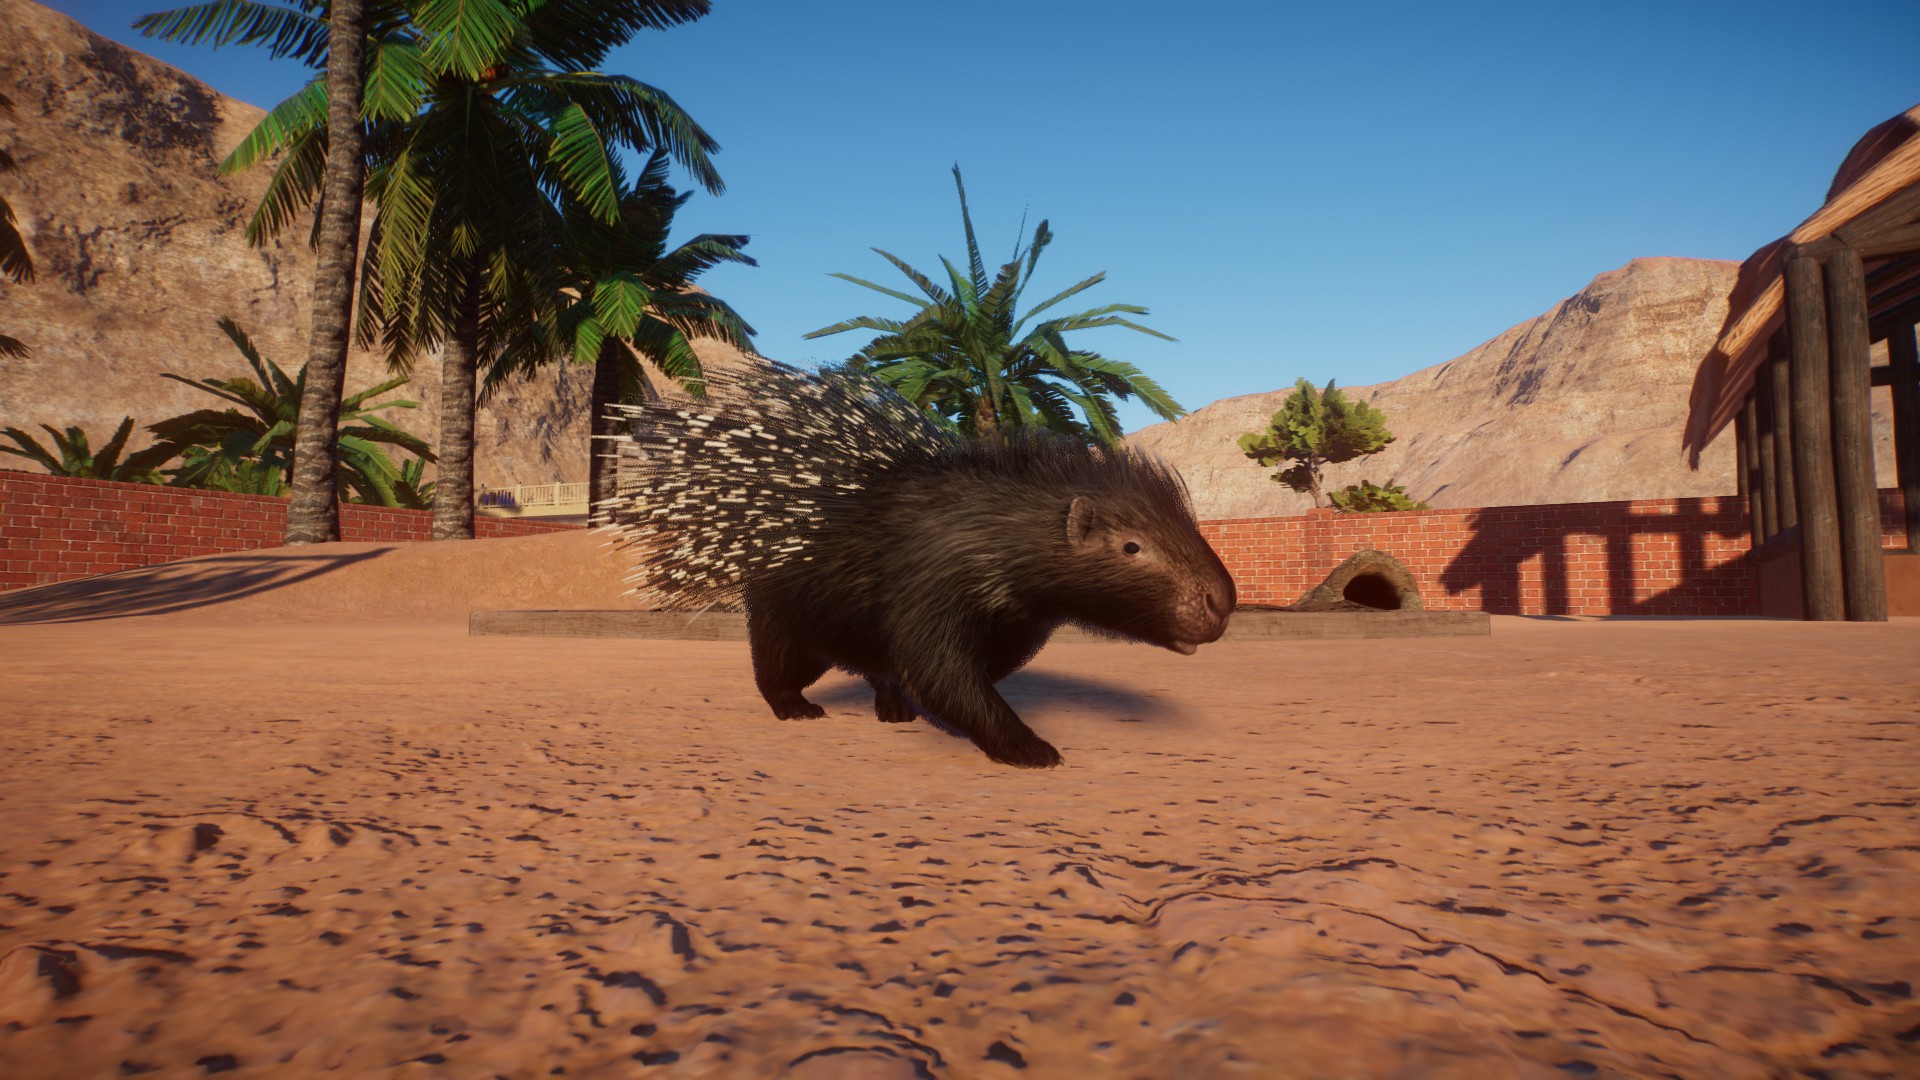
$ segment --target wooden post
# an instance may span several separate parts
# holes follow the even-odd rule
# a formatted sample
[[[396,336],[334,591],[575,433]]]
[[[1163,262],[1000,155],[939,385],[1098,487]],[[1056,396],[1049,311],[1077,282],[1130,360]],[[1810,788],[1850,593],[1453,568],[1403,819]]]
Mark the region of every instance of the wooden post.
[[[1752,426],[1753,446],[1757,467],[1754,493],[1757,497],[1759,542],[1763,543],[1781,531],[1778,520],[1780,479],[1777,474],[1776,435],[1776,405],[1772,392],[1771,361],[1756,370],[1754,388],[1749,400],[1755,409],[1755,422]]]
[[[1790,345],[1784,329],[1770,341],[1769,347],[1774,443],[1776,461],[1775,516],[1775,533],[1797,526],[1799,519],[1794,463]]]
[[[1736,456],[1735,463],[1736,494],[1744,500],[1750,492],[1750,478],[1748,474],[1748,450],[1752,434],[1754,406],[1751,392],[1743,398],[1741,410],[1734,416]]]
[[[1908,326],[1891,332],[1888,338],[1894,437],[1897,466],[1897,480],[1905,502],[1904,519],[1907,550],[1911,555],[1920,555],[1920,346],[1915,339],[1920,327]]]
[[[1760,475],[1757,409],[1758,385],[1745,398],[1741,412],[1736,416],[1738,493],[1743,497],[1749,511],[1750,546],[1758,548],[1767,538],[1764,528],[1766,513],[1764,487]]]
[[[1801,574],[1806,619],[1837,622],[1845,617],[1836,495],[1833,469],[1830,412],[1830,373],[1823,272],[1817,259],[1791,253],[1786,264],[1786,296],[1791,347],[1792,383],[1791,413],[1796,498],[1800,530]]]
[[[1851,621],[1887,621],[1887,599],[1873,450],[1869,332],[1864,267],[1859,253],[1849,248],[1832,255],[1828,262],[1826,278],[1830,338],[1831,418],[1842,573],[1847,618]]]

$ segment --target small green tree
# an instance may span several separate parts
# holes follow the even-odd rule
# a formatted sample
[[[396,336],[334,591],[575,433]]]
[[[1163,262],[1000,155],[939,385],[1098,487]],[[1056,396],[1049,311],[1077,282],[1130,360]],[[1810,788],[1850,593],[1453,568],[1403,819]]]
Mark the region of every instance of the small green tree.
[[[162,483],[159,466],[180,452],[178,445],[159,444],[120,459],[134,423],[132,417],[126,417],[106,444],[97,451],[93,450],[85,433],[77,426],[70,426],[63,433],[48,425],[40,425],[53,439],[54,451],[43,447],[31,436],[17,427],[9,427],[0,432],[16,442],[18,447],[0,447],[0,451],[39,462],[50,475],[138,483]]]
[[[1273,414],[1267,431],[1244,434],[1237,441],[1246,456],[1269,468],[1286,460],[1294,463],[1271,478],[1311,497],[1315,507],[1321,506],[1323,467],[1337,464],[1380,451],[1394,440],[1384,426],[1384,414],[1365,403],[1347,399],[1330,380],[1324,391],[1316,391],[1310,381],[1301,377],[1279,411]]]
[[[254,378],[192,380],[169,372],[162,375],[209,393],[247,409],[200,409],[149,425],[148,430],[182,456],[181,466],[169,471],[171,485],[271,495],[284,495],[291,489],[295,432],[307,376],[305,365],[292,379],[277,364],[261,355],[252,341],[231,319],[221,318],[219,325],[253,369]],[[420,499],[419,469],[410,474],[395,466],[381,446],[396,446],[430,462],[436,458],[426,443],[373,413],[387,408],[415,408],[417,403],[398,399],[369,405],[368,401],[409,381],[403,375],[344,398],[338,422],[339,494],[377,505],[428,508]]]
[[[1376,485],[1367,479],[1330,494],[1329,498],[1334,508],[1342,512],[1388,512],[1432,509],[1426,502],[1413,500],[1404,489],[1390,478],[1386,485]]]

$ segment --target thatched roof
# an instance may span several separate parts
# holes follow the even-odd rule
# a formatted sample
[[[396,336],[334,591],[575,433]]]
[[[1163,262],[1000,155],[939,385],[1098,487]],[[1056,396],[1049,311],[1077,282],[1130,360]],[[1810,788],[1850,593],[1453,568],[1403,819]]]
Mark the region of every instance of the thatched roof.
[[[1754,375],[1766,358],[1769,338],[1784,324],[1784,271],[1787,246],[1809,244],[1830,238],[1873,250],[1861,241],[1898,228],[1902,236],[1912,228],[1908,224],[1920,211],[1920,106],[1916,106],[1871,129],[1856,144],[1840,166],[1822,207],[1788,234],[1757,250],[1743,263],[1730,296],[1728,313],[1716,343],[1697,370],[1683,445],[1697,469],[1701,451],[1735,418],[1752,386]],[[1871,318],[1897,306],[1904,309],[1920,289],[1920,269],[1910,252],[1920,248],[1920,238],[1903,254],[1870,256],[1866,259],[1870,288]]]

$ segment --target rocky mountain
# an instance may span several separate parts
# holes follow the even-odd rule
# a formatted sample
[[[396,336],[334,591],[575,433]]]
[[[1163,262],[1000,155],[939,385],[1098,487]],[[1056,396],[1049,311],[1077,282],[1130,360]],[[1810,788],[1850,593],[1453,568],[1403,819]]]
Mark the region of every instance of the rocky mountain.
[[[1326,470],[1330,490],[1366,479],[1404,484],[1409,494],[1440,508],[1722,495],[1737,491],[1731,430],[1708,449],[1697,472],[1689,469],[1679,447],[1693,374],[1720,329],[1738,263],[1676,258],[1646,258],[1598,276],[1581,292],[1453,360],[1377,386],[1344,387],[1349,396],[1382,409],[1397,440],[1379,454]],[[1202,519],[1295,515],[1309,509],[1310,499],[1268,479],[1274,471],[1246,458],[1235,443],[1242,433],[1262,430],[1293,389],[1222,399],[1179,420],[1140,429],[1129,441],[1173,461],[1187,479]],[[1893,484],[1888,398],[1883,387],[1874,398],[1882,486]]]
[[[263,248],[250,247],[243,232],[269,177],[265,167],[232,177],[216,176],[216,165],[264,115],[261,109],[223,97],[175,68],[95,35],[70,18],[25,0],[0,0],[0,91],[15,103],[11,117],[0,115],[0,144],[17,160],[18,170],[0,177],[36,264],[37,280],[20,286],[0,281],[0,328],[33,348],[29,358],[0,360],[0,427],[19,426],[49,442],[36,425],[80,426],[98,443],[128,414],[142,425],[217,402],[205,394],[158,375],[224,378],[251,374],[215,322],[222,315],[233,317],[269,357],[291,373],[305,360],[313,255],[299,226]],[[476,480],[486,486],[586,479],[590,369],[567,366],[506,386],[481,407],[477,419]],[[426,357],[396,396],[418,401],[420,408],[388,412],[394,423],[437,443],[439,358]],[[355,350],[346,381],[350,393],[388,378],[383,358]],[[720,364],[739,357],[732,349],[701,345],[702,355]],[[0,467],[32,467],[23,459],[7,456]]]

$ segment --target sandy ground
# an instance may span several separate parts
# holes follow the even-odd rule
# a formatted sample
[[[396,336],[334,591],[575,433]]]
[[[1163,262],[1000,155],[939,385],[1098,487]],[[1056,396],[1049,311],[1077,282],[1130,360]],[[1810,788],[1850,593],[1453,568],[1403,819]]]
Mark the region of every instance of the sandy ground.
[[[608,577],[581,536],[375,551],[323,548],[204,562],[0,598],[0,1075],[16,1078],[152,1075],[901,1077],[1719,1077],[1920,1076],[1920,624],[1496,619],[1492,638],[1215,644],[1191,658],[1131,645],[1055,645],[1004,688],[1068,764],[1045,774],[1004,769],[929,726],[876,723],[864,685],[835,676],[817,690],[826,719],[776,722],[752,690],[744,644],[467,637],[466,606],[605,606]],[[537,555],[511,583],[490,576]]]

